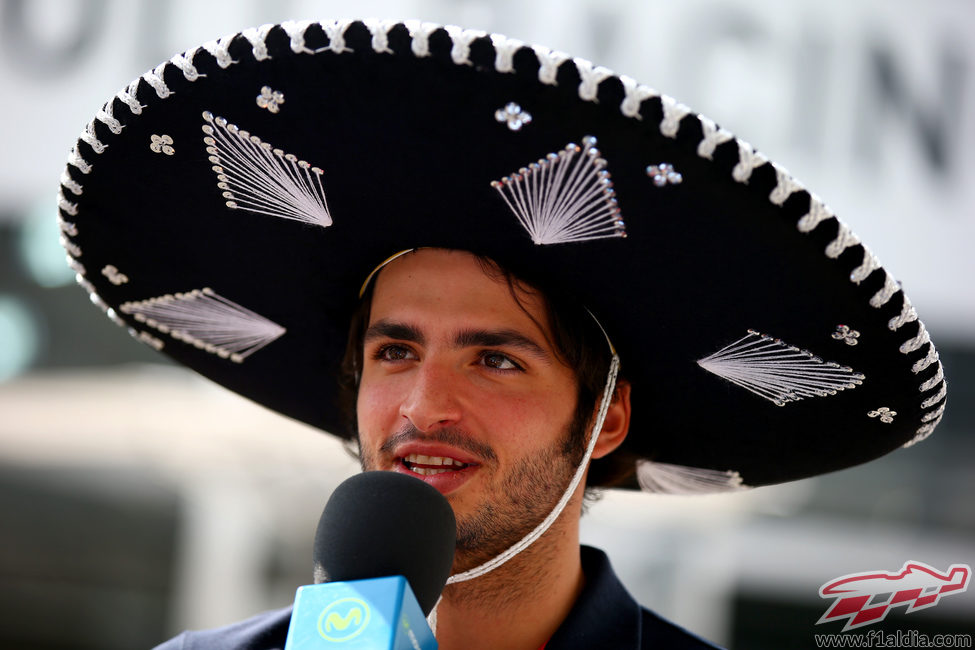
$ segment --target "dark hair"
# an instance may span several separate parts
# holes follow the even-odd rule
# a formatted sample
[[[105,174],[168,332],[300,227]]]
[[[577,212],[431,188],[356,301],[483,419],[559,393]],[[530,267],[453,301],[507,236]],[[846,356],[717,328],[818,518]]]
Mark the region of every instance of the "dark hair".
[[[595,411],[604,390],[612,355],[602,330],[592,315],[580,304],[562,291],[541,289],[537,284],[526,281],[488,257],[472,253],[488,276],[506,282],[513,298],[522,310],[535,320],[521,301],[524,293],[537,295],[541,299],[549,327],[537,322],[542,332],[552,333],[549,341],[560,361],[575,372],[577,388],[576,408],[571,425],[567,453],[575,454],[574,463],[581,460],[587,435],[595,416]],[[351,319],[347,345],[342,364],[340,399],[347,425],[343,437],[353,442],[357,437],[356,403],[363,360],[363,339],[369,322],[374,281],[364,293]],[[636,457],[617,448],[613,453],[591,462],[586,487],[608,487],[625,482],[634,473]]]

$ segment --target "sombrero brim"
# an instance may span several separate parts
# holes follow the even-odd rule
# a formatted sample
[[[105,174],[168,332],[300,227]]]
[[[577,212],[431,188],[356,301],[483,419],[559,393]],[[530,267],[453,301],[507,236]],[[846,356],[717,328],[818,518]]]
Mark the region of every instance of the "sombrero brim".
[[[419,23],[347,22],[272,25],[213,42],[171,60],[135,81],[106,104],[79,139],[62,180],[60,204],[65,247],[82,284],[115,322],[179,362],[260,404],[333,433],[344,431],[336,379],[360,285],[377,263],[405,247],[435,246],[478,251],[547,284],[570,289],[598,318],[619,352],[635,405],[626,447],[641,469],[629,486],[672,491],[758,486],[792,480],[861,463],[931,434],[944,409],[945,384],[935,348],[897,282],[822,202],[748,145],[666,96],[581,60],[493,35]],[[576,195],[567,190],[573,173],[580,179]]]

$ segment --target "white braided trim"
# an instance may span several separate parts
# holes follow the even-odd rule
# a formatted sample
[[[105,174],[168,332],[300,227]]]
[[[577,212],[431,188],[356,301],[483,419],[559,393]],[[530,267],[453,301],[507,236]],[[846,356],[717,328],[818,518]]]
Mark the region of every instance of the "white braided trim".
[[[938,364],[936,374],[929,380],[921,384],[920,388],[920,392],[927,392],[935,388],[944,378],[943,366],[939,363]]]
[[[422,22],[418,20],[407,20],[405,23],[411,37],[411,49],[416,57],[421,58],[430,56],[429,45],[429,37],[436,31],[440,29],[440,25],[432,22]]]
[[[792,194],[805,188],[789,174],[787,170],[777,165],[772,164],[776,173],[777,185],[769,195],[769,199],[773,204],[782,206]]]
[[[186,54],[177,54],[170,59],[170,63],[180,69],[186,79],[191,82],[195,81],[200,77],[206,75],[201,75]]]
[[[619,75],[619,79],[623,86],[625,94],[620,106],[620,110],[623,115],[642,121],[642,116],[640,112],[643,100],[661,96],[657,91],[650,87],[639,83],[634,79],[625,75]]]
[[[377,53],[393,53],[389,46],[389,31],[399,22],[392,20],[381,20],[373,18],[367,18],[362,21],[372,35],[371,44],[372,49]]]
[[[879,308],[885,305],[900,288],[899,285],[892,275],[885,271],[885,280],[884,285],[870,300],[870,305],[875,308]]]
[[[212,55],[220,68],[225,69],[235,63],[229,52],[229,47],[237,34],[232,34],[204,43],[201,47]]]
[[[861,264],[851,272],[850,279],[854,284],[859,284],[868,277],[876,270],[881,268],[880,262],[865,245],[863,248],[863,258]]]
[[[351,48],[346,47],[345,42],[345,31],[355,21],[346,19],[336,20],[326,21],[319,23],[328,38],[330,42],[326,49],[338,54],[352,51]]]
[[[734,180],[740,183],[747,184],[754,170],[768,162],[767,157],[754,149],[748,142],[738,139],[739,157],[739,163],[732,169],[732,176]]]
[[[916,351],[926,344],[930,343],[930,337],[924,325],[921,321],[917,321],[919,328],[918,334],[913,338],[905,342],[899,347],[899,351],[904,354],[909,354]]]
[[[601,82],[614,75],[611,70],[602,66],[596,66],[591,62],[585,59],[579,58],[574,58],[573,61],[576,66],[580,76],[580,83],[578,89],[579,96],[582,100],[587,101],[597,102],[598,87]]]
[[[940,423],[941,417],[937,417],[936,419],[924,425],[918,429],[914,438],[903,445],[903,448],[908,448],[927,438],[934,430],[939,423]]]
[[[680,125],[680,121],[691,112],[690,108],[678,102],[673,98],[663,94],[660,99],[664,115],[660,124],[660,133],[666,137],[675,138],[678,133]]]
[[[452,584],[473,579],[489,572],[499,567],[527,548],[546,532],[561,514],[576,490],[586,470],[614,394],[619,366],[619,358],[614,352],[611,362],[599,409],[591,431],[585,453],[573,477],[558,503],[545,519],[522,539],[497,556],[475,568],[449,577],[445,584]]]
[[[266,39],[271,30],[276,25],[270,24],[265,24],[255,28],[246,29],[240,33],[250,42],[252,49],[252,53],[256,61],[263,61],[271,58],[267,50]]]
[[[171,91],[165,83],[163,76],[164,71],[167,64],[163,63],[152,70],[144,74],[142,78],[152,87],[160,99],[166,99],[171,95]]]
[[[810,203],[809,212],[800,219],[797,224],[798,230],[803,233],[808,233],[815,229],[821,222],[828,219],[835,218],[834,213],[815,194],[810,194]]]
[[[487,36],[486,32],[478,30],[464,29],[454,25],[448,25],[443,28],[452,39],[451,57],[454,63],[460,65],[472,65],[470,58],[470,47],[474,40]]]
[[[110,101],[103,106],[96,114],[95,119],[105,125],[114,135],[120,135],[124,127],[114,116],[114,112],[113,103]],[[139,110],[141,111],[142,105],[139,103]],[[120,91],[119,96],[123,93],[128,91]]]
[[[495,69],[501,73],[514,73],[514,68],[513,58],[515,53],[525,45],[522,41],[515,39],[511,39],[499,34],[493,33],[490,37],[496,51],[495,64]]]
[[[77,204],[71,202],[66,199],[61,189],[58,190],[58,207],[65,213],[72,216],[76,216],[78,212],[78,208]],[[62,229],[67,233],[67,231],[63,227]],[[73,224],[71,228],[74,228]]]
[[[532,46],[540,66],[538,73],[538,78],[541,83],[548,85],[557,85],[557,72],[559,67],[562,63],[570,58],[568,54],[560,51],[555,51],[542,46]]]
[[[317,51],[309,48],[305,45],[305,33],[308,27],[313,23],[309,20],[302,20],[298,21],[285,21],[280,25],[290,39],[290,49],[296,54],[304,53],[309,54],[313,54]]]
[[[734,136],[728,131],[718,127],[715,122],[703,116],[698,116],[702,127],[703,137],[697,148],[697,153],[700,157],[711,160],[716,149],[719,145],[734,139]]]
[[[128,86],[117,93],[116,97],[125,104],[133,115],[140,115],[145,106],[140,103],[137,98],[137,93],[139,82],[139,78],[131,82]],[[105,115],[111,118],[111,101],[105,107]],[[118,130],[112,129],[111,125],[108,126],[116,134],[120,133],[122,126],[118,123]],[[102,112],[96,115],[96,119],[101,119]]]
[[[83,264],[78,261],[70,256],[66,256],[66,260],[67,264],[77,275],[77,276],[84,277],[86,273],[86,270]]]
[[[637,479],[642,490],[651,493],[688,495],[697,494],[735,492],[749,489],[737,471],[722,471],[641,460],[637,464]]]
[[[58,217],[58,221],[59,229],[67,236],[77,236],[78,232],[76,224],[66,221],[59,213]]]
[[[82,256],[82,251],[80,247],[76,244],[68,239],[62,234],[59,239],[62,246],[73,258],[78,258]]]
[[[930,409],[943,400],[946,396],[947,386],[947,382],[942,382],[939,391],[934,395],[923,401],[921,405],[923,409]],[[940,408],[922,417],[922,421],[929,421],[943,412],[944,406],[943,404]]]
[[[83,191],[82,185],[73,180],[65,168],[62,172],[60,179],[60,184],[77,196],[82,195]]]
[[[888,323],[888,328],[893,331],[895,331],[907,323],[915,321],[918,319],[917,313],[906,294],[903,298],[902,310],[900,315],[889,320]]]
[[[80,134],[79,139],[89,145],[96,154],[102,154],[107,147],[107,146],[97,139],[94,129],[94,122],[90,122],[86,127],[86,129]]]
[[[939,361],[939,356],[934,346],[931,345],[926,356],[915,363],[912,367],[912,373],[917,374],[921,373],[932,364]]]

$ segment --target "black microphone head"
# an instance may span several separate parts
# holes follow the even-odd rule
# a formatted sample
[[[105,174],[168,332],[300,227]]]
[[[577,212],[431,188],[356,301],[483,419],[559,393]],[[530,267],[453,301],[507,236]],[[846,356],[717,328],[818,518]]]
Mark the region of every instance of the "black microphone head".
[[[401,575],[407,579],[425,616],[435,605],[450,573],[456,544],[456,523],[452,509],[447,501],[435,488],[416,478],[389,471],[372,471],[358,474],[346,480],[336,488],[326,505],[318,525],[314,546],[314,583],[356,580]]]

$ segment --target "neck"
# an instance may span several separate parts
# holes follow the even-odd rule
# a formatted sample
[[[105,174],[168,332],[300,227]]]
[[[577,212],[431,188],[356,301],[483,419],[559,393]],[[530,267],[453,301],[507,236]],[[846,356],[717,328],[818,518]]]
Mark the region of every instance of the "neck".
[[[495,648],[509,648],[513,650],[538,650],[554,633],[568,614],[582,589],[584,578],[580,562],[578,527],[581,503],[581,490],[550,529],[531,546],[503,565],[487,574],[471,580],[447,585],[437,609],[436,634],[440,650]]]

